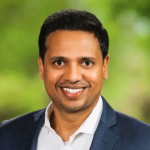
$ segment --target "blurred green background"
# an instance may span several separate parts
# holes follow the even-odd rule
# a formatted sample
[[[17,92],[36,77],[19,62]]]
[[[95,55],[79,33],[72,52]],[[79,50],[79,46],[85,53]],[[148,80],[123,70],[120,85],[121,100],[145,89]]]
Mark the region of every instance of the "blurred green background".
[[[49,99],[45,91],[43,83],[39,78],[37,61],[38,57],[38,37],[41,25],[42,25],[44,20],[51,14],[62,9],[70,8],[82,10],[86,10],[95,14],[102,22],[104,26],[108,31],[110,39],[109,54],[110,54],[109,75],[109,79],[104,81],[104,88],[103,86],[102,94],[112,106],[117,110],[130,115],[146,122],[150,123],[150,43],[150,0],[133,0],[135,1],[127,0],[102,0],[104,1],[96,0],[17,0],[1,0],[0,5],[0,121],[12,118],[13,117],[45,107],[49,103]]]

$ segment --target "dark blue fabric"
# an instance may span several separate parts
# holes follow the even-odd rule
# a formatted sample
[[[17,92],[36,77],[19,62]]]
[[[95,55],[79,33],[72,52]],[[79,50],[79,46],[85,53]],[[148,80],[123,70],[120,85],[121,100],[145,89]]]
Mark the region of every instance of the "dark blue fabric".
[[[150,125],[147,124],[136,119],[115,111],[111,108],[104,98],[103,99],[103,110],[102,114],[101,119],[94,135],[90,150],[150,150]],[[38,137],[40,131],[42,126],[44,123],[45,109],[27,114],[10,120],[2,122],[0,125],[0,150],[36,150]]]

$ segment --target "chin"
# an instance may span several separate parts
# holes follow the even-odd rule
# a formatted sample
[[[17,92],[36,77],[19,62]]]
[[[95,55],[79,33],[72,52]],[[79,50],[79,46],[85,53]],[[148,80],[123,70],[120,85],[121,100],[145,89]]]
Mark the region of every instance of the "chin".
[[[68,104],[69,105],[61,104],[61,106],[66,112],[70,113],[74,113],[79,112],[85,109],[87,107],[84,105],[79,105],[81,106],[78,105],[74,106],[76,105],[72,105],[72,106]]]

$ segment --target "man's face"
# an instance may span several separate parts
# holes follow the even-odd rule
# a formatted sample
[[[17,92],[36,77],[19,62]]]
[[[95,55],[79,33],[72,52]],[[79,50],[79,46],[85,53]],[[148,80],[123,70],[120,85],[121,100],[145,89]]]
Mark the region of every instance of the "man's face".
[[[109,57],[107,56],[103,62],[101,51],[99,45],[98,39],[94,37],[94,35],[90,33],[82,31],[70,31],[68,30],[64,31],[56,31],[52,33],[47,37],[46,42],[47,50],[44,59],[44,66],[40,57],[39,59],[40,78],[44,80],[45,87],[47,92],[49,96],[52,100],[55,108],[62,111],[71,112],[71,113],[80,111],[84,109],[89,109],[95,106],[99,98],[102,86],[103,80],[107,78],[107,68]]]

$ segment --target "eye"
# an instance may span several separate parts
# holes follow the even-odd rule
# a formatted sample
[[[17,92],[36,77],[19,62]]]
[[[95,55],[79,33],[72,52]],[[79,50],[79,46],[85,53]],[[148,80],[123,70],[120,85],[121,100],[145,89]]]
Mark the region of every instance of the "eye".
[[[60,60],[58,60],[52,63],[55,65],[60,66],[64,65],[64,62]]]
[[[84,61],[82,64],[85,66],[90,66],[94,64],[90,61]]]

